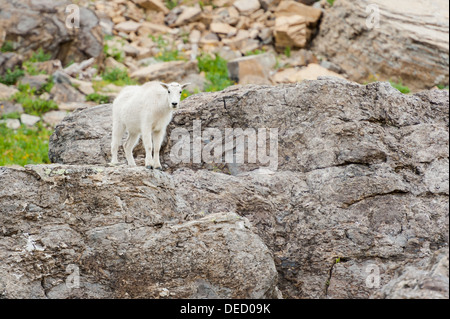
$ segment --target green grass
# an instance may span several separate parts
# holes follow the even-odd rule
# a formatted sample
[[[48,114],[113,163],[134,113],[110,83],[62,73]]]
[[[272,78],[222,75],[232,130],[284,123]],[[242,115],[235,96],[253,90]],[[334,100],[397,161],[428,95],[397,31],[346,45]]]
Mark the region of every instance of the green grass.
[[[187,58],[181,53],[177,49],[173,49],[170,47],[172,47],[167,40],[165,40],[160,34],[156,39],[156,37],[152,35],[148,36],[157,44],[157,46],[160,50],[160,51],[155,57],[156,60],[165,62],[176,61],[187,61]]]
[[[17,130],[8,129],[5,124],[0,124],[0,136],[3,136],[0,140],[0,166],[10,165],[14,164],[23,166],[29,164],[35,164],[50,163],[48,156],[48,144],[49,138],[52,132],[44,127],[43,125],[38,123],[37,127],[29,128],[23,125]]]
[[[118,86],[134,85],[138,83],[134,80],[130,79],[127,70],[122,70],[119,68],[115,68],[113,69],[106,69],[104,73],[102,75],[103,80],[109,83],[112,83]]]
[[[2,76],[0,74],[0,82],[6,85],[14,85],[17,83],[18,79],[24,76],[25,75],[25,71],[21,69],[16,66],[14,70],[13,71],[9,69],[5,72],[7,73]]]
[[[9,41],[5,41],[0,49],[0,52],[6,53],[7,52],[13,52],[14,50],[14,42],[7,40]]]
[[[110,48],[106,43],[103,48],[103,51],[106,57],[111,57],[115,59],[117,61],[122,63],[124,62],[125,54],[124,52],[116,48]]]
[[[334,6],[333,5],[335,1],[336,0],[327,0],[327,1],[330,6]]]
[[[410,91],[409,87],[403,85],[402,81],[399,82],[389,81],[392,87],[396,88],[398,90],[402,93],[407,94],[411,92],[411,89]]]
[[[46,53],[40,48],[37,52],[33,53],[32,57],[28,60],[31,62],[42,62],[49,61],[51,58],[52,57],[50,53]]]
[[[53,100],[47,101],[36,97],[37,92],[35,88],[30,88],[29,84],[24,85],[20,84],[18,88],[20,90],[11,98],[14,102],[22,104],[25,113],[33,115],[40,116],[45,113],[49,111],[58,109],[57,105]],[[43,90],[47,90],[51,89],[52,84],[48,83]]]
[[[256,50],[246,52],[245,55],[245,56],[249,56],[262,54],[266,53],[266,50],[262,49],[254,49]]]
[[[165,0],[164,2],[166,7],[170,10],[174,9],[178,4],[178,1],[176,0]]]
[[[99,104],[105,104],[110,102],[110,98],[108,96],[102,95],[98,93],[94,93],[86,96],[86,101],[91,101],[95,102]]]
[[[211,92],[220,91],[234,84],[230,79],[228,74],[227,61],[219,56],[217,55],[214,59],[208,55],[203,55],[198,57],[198,65],[200,72],[205,72],[207,83],[206,81],[205,92]]]

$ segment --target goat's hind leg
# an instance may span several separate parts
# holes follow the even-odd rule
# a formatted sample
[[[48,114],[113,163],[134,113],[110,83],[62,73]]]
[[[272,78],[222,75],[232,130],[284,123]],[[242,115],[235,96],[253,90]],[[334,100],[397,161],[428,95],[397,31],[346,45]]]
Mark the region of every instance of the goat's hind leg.
[[[128,137],[124,144],[124,150],[128,165],[132,166],[136,166],[136,164],[133,155],[133,150],[135,147],[139,138],[139,134],[137,133],[130,133],[129,131]]]
[[[119,163],[118,158],[118,152],[122,137],[125,131],[125,127],[122,123],[113,122],[112,134],[111,147],[111,164],[115,165]]]
[[[154,165],[154,160],[152,154],[153,148],[152,139],[152,135],[151,130],[144,130],[143,134],[142,135],[143,142],[146,154],[145,163],[146,168],[149,169],[153,169]]]

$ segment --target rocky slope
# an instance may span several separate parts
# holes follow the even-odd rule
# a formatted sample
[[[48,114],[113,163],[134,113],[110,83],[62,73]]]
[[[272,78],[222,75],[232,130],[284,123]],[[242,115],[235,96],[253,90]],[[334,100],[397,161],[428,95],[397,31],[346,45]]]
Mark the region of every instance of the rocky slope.
[[[414,90],[430,88],[441,83],[448,83],[449,75],[449,2],[444,0],[432,1],[387,1],[383,0],[363,1],[339,0],[335,4],[332,9],[327,11],[321,24],[319,33],[313,44],[313,51],[324,56],[328,60],[340,66],[346,73],[349,79],[359,82],[370,81],[374,79],[383,80],[401,81]]]
[[[7,297],[81,296],[86,297],[244,297],[251,298],[278,297],[293,298],[448,298],[448,119],[449,97],[447,91],[432,90],[413,95],[402,95],[387,83],[376,83],[364,86],[338,79],[326,78],[294,85],[232,87],[222,92],[198,94],[185,100],[182,109],[176,113],[170,131],[181,127],[192,133],[194,120],[201,120],[202,128],[278,128],[278,170],[260,169],[260,164],[177,164],[170,161],[171,139],[166,145],[162,162],[166,165],[165,172],[150,171],[143,168],[109,167],[110,105],[105,105],[76,111],[57,127],[50,141],[50,158],[59,164],[26,167],[22,169],[2,169],[0,195],[2,232],[0,254],[7,261],[1,269],[3,295]],[[67,291],[64,284],[67,266],[72,264],[80,268],[81,288]],[[212,141],[204,139],[205,146]]]

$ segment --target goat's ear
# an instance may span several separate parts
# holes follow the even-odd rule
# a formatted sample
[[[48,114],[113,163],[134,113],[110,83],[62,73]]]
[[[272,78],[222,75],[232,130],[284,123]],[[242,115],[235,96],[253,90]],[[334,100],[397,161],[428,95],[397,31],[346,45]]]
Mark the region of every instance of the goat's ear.
[[[170,87],[166,84],[162,82],[159,82],[161,86],[162,86],[167,89]]]
[[[185,84],[184,84],[181,86],[182,88],[183,89],[191,84],[192,83],[187,83]]]

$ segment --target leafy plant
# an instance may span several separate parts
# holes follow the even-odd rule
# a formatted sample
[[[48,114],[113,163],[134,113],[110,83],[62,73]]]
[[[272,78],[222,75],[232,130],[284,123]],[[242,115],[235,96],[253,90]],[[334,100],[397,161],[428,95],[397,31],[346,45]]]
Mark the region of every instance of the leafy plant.
[[[402,93],[406,94],[411,92],[411,89],[410,91],[409,87],[403,85],[402,81],[400,79],[400,82],[396,83],[398,82],[389,81],[391,85]]]
[[[327,0],[327,1],[330,6],[334,6],[333,5],[335,1],[336,0]]]
[[[160,50],[160,52],[155,56],[156,60],[163,61],[163,62],[176,61],[182,60],[184,61],[188,60],[179,52],[179,50],[171,48],[172,47],[160,34],[157,39],[155,37],[151,35],[150,37],[155,43],[156,41],[157,46]]]
[[[34,115],[39,116],[49,111],[58,109],[57,105],[53,100],[47,101],[36,97],[36,88],[30,88],[29,84],[20,84],[18,88],[20,90],[13,96],[12,100],[16,102],[21,104],[24,109],[25,113]]]
[[[130,78],[128,74],[127,70],[123,70],[119,68],[116,68],[112,69],[106,69],[102,76],[103,80],[107,82],[112,83],[119,86],[132,85],[137,84],[137,82],[131,79]]]
[[[169,10],[175,9],[174,8],[178,5],[178,1],[176,0],[166,0],[164,1],[166,6]]]
[[[36,127],[30,128],[23,125],[17,130],[8,129],[5,124],[0,124],[0,136],[3,136],[0,140],[0,166],[10,165],[14,164],[23,166],[29,164],[33,164],[50,163],[48,156],[48,140],[53,131],[47,130],[42,124],[38,123]]]
[[[197,58],[200,72],[205,72],[207,81],[205,91],[208,92],[220,91],[234,84],[229,77],[227,65],[227,61],[218,55],[214,59],[209,55],[202,55]]]
[[[291,56],[291,48],[289,45],[287,48],[286,46],[284,53],[286,57],[290,58]]]
[[[14,42],[8,40],[6,41],[5,41],[0,49],[0,52],[4,52],[2,53],[9,52],[13,52],[14,50]]]
[[[111,57],[115,59],[117,61],[122,63],[123,62],[124,62],[125,55],[124,52],[114,47],[110,48],[106,43],[103,48],[103,51],[106,57]]]
[[[52,56],[51,55],[50,53],[46,53],[40,48],[37,52],[33,53],[32,57],[28,60],[31,62],[44,62],[50,60]]]
[[[246,56],[257,55],[266,53],[266,50],[262,49],[254,49],[256,50],[246,52],[245,55]]]
[[[102,95],[98,93],[93,93],[86,96],[86,101],[91,101],[95,102],[99,104],[105,104],[110,102],[110,98],[108,96]]]
[[[24,76],[25,74],[24,70],[21,69],[16,66],[14,70],[12,72],[10,69],[6,70],[6,74],[2,76],[0,76],[0,82],[6,85],[14,85],[17,83],[18,79]]]

